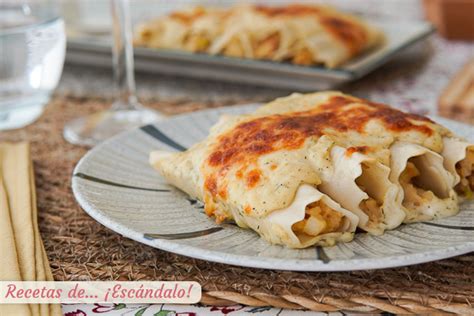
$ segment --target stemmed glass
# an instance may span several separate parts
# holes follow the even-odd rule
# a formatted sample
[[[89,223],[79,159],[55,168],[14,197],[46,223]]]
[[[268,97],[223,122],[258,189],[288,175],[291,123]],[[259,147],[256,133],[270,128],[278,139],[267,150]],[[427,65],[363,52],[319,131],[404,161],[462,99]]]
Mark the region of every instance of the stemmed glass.
[[[92,114],[88,116],[79,118],[67,123],[64,129],[64,136],[67,141],[74,144],[93,146],[102,141],[122,131],[155,122],[161,119],[161,115],[154,111],[146,108],[140,104],[136,96],[134,73],[132,37],[132,33],[128,0],[110,0],[113,24],[113,68],[115,91],[115,100],[109,110]]]

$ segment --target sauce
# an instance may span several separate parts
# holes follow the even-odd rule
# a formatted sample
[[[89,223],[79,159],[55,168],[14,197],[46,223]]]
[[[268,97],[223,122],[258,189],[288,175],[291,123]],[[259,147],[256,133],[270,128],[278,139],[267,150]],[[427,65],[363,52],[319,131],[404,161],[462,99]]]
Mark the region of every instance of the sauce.
[[[367,38],[367,32],[365,28],[359,24],[339,14],[334,14],[331,10],[308,5],[295,4],[279,7],[257,6],[255,8],[258,12],[270,17],[294,17],[313,16],[318,19],[325,29],[332,34],[350,50],[351,54],[356,54],[364,49]]]

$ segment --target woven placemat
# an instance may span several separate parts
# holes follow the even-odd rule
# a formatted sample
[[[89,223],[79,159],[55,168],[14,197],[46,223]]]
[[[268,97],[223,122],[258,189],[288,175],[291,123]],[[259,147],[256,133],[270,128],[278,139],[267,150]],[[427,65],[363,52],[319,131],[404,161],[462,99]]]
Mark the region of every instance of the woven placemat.
[[[237,267],[197,260],[158,250],[125,238],[104,227],[88,216],[76,203],[70,187],[72,170],[79,159],[86,153],[86,149],[66,143],[62,136],[63,124],[72,119],[110,106],[109,100],[71,98],[63,97],[54,99],[37,122],[23,129],[0,133],[0,141],[15,141],[26,140],[31,141],[35,168],[41,232],[56,280],[186,280],[199,282],[204,290],[202,303],[216,305],[241,304],[321,311],[342,311],[408,313],[447,313],[474,314],[474,253],[450,259],[419,265],[392,269],[333,273],[311,273],[275,271]],[[177,104],[159,102],[155,104],[146,104],[168,114],[172,114],[221,105],[184,102]]]

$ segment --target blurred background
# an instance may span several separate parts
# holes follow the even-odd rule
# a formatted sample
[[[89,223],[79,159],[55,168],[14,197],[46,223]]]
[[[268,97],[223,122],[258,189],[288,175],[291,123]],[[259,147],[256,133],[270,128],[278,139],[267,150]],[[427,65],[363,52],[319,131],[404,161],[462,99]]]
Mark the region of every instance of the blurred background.
[[[375,93],[378,101],[392,102],[390,93],[399,94],[401,89],[407,101],[416,101],[416,110],[420,112],[430,112],[433,104],[437,102],[438,95],[449,79],[466,61],[473,52],[473,46],[466,40],[447,40],[438,34],[400,54],[386,65],[361,80],[342,87],[346,91],[365,97]],[[173,76],[148,73],[137,71],[137,87],[140,98],[145,101],[165,99],[169,101],[212,101],[220,103],[244,102],[246,100],[266,100],[292,92],[291,89],[273,88],[209,80],[205,81]],[[434,7],[430,11],[443,10],[441,2],[467,2],[456,0],[452,1],[390,0],[386,1],[370,0],[361,1],[355,0],[335,0],[331,1],[298,1],[298,3],[326,3],[371,19],[394,21],[402,26],[407,21],[425,21],[427,14],[424,5]],[[110,37],[110,13],[108,0],[87,1],[69,0],[62,2],[61,10],[66,21],[68,38],[91,37],[106,40]],[[108,96],[111,92],[111,69],[83,67],[66,56],[66,66],[57,93],[63,95],[82,96],[86,95]],[[199,5],[227,6],[237,1],[200,1],[196,0],[182,1],[158,1],[134,0],[130,2],[133,25],[184,6]],[[295,1],[257,1],[261,3],[280,4]],[[473,23],[461,27],[474,34]]]
[[[433,23],[438,33],[411,41],[408,49],[403,49],[381,66],[363,77],[336,87],[345,92],[387,103],[414,112],[436,114],[440,96],[455,74],[461,70],[473,56],[474,18],[474,0],[363,0],[301,1],[268,0],[257,3],[276,5],[288,3],[323,3],[364,17],[369,22],[391,25],[392,32],[402,34],[418,23]],[[112,75],[112,57],[98,56],[89,46],[112,47],[112,20],[109,0],[79,0],[41,1],[32,1],[55,4],[65,23],[67,47],[63,72],[55,93],[55,97],[74,98],[94,98],[111,99],[114,93]],[[202,108],[193,104],[206,103],[213,106],[265,101],[294,92],[298,88],[263,84],[251,83],[239,79],[231,72],[226,76],[228,80],[210,77],[194,79],[161,65],[149,68],[143,65],[143,54],[135,54],[135,65],[142,65],[136,68],[137,94],[141,101],[147,105],[160,103],[160,111],[170,114]],[[177,0],[173,1],[129,0],[132,27],[175,10],[195,5],[212,6],[226,6],[247,1]],[[10,51],[8,41],[2,41],[0,47],[4,57]]]

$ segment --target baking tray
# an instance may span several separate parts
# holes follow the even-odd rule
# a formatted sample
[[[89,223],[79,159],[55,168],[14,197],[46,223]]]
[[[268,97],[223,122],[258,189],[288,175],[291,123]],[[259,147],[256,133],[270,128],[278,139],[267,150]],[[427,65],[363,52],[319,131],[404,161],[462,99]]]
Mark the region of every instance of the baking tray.
[[[369,73],[390,60],[397,54],[416,43],[425,39],[434,32],[434,28],[431,24],[420,21],[378,21],[370,20],[371,23],[381,28],[386,36],[386,41],[382,46],[366,53],[336,68],[331,69],[321,66],[302,66],[289,63],[246,59],[186,52],[182,51],[135,47],[135,70],[151,73],[159,73],[205,79],[242,83],[299,90],[303,91],[327,89],[355,80]],[[77,34],[68,37],[66,61],[71,63],[103,67],[111,67],[111,44],[109,36],[82,36]]]

